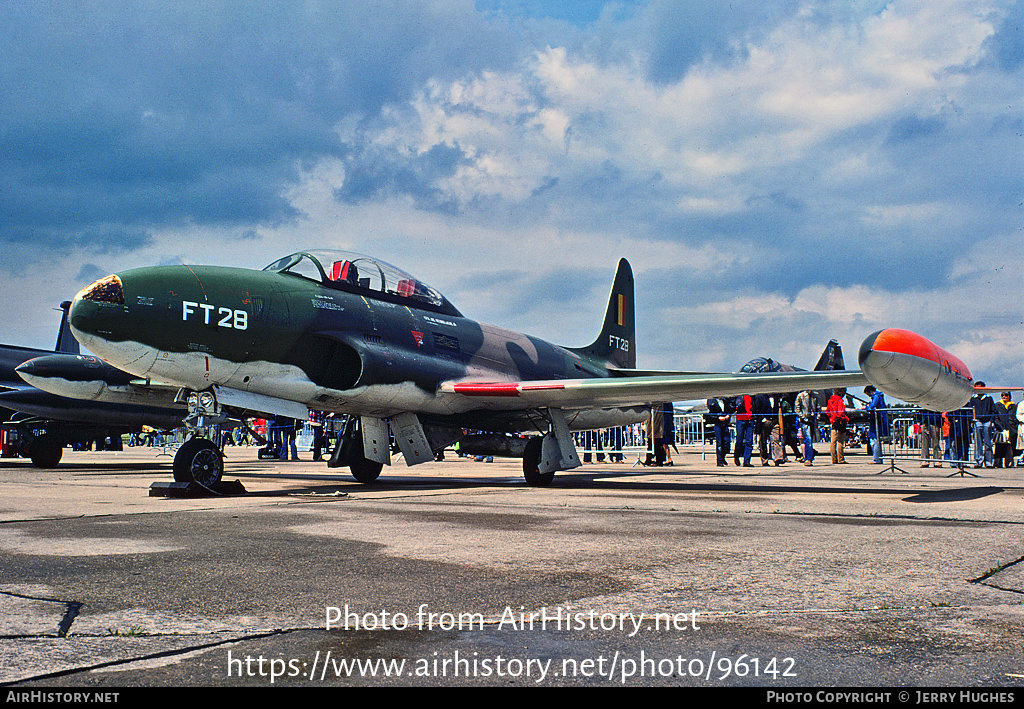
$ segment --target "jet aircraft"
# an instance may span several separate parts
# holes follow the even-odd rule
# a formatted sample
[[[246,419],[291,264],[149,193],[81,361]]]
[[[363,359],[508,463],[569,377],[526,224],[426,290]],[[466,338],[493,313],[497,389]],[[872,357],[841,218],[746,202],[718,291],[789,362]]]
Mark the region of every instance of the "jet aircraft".
[[[588,346],[565,347],[467,318],[437,290],[392,265],[358,253],[303,250],[280,259],[261,270],[191,265],[136,268],[100,279],[77,294],[69,311],[72,330],[82,345],[114,365],[142,379],[180,388],[178,398],[189,400],[189,425],[220,420],[230,411],[260,411],[305,419],[308,408],[349,415],[333,458],[362,483],[374,482],[390,459],[388,425],[408,466],[434,459],[434,452],[459,439],[466,429],[513,433],[536,432],[523,451],[523,472],[528,484],[548,485],[556,472],[581,465],[569,431],[617,426],[644,420],[651,402],[856,386],[869,382],[860,371],[733,373],[666,372],[636,369],[633,273],[626,259],[619,260],[600,333]],[[213,443],[196,435],[179,449],[174,462],[175,479],[209,486],[221,480],[224,459]],[[60,380],[41,381],[30,376],[29,380],[60,393]]]
[[[92,356],[80,355],[79,345],[67,327],[69,301],[61,304],[64,311],[55,350],[51,351],[0,344],[0,407],[11,412],[10,418],[4,425],[10,436],[10,444],[18,454],[30,458],[37,467],[55,467],[61,459],[63,446],[72,443],[82,443],[139,430],[143,424],[161,428],[178,427],[185,407],[173,405],[173,401],[148,401],[138,398],[122,403],[103,401],[82,401],[81,391],[66,391],[66,395],[59,395],[25,384],[22,365],[28,361],[52,363],[44,370],[47,375],[61,377],[64,382],[76,381],[85,386],[126,386],[133,377]]]

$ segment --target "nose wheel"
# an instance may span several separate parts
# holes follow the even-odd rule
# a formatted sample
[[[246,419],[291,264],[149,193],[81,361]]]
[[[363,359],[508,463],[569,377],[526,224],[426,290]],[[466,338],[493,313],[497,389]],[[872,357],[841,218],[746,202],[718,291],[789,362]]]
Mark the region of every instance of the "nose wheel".
[[[194,482],[204,487],[210,487],[220,482],[224,469],[223,458],[220,451],[212,441],[204,438],[192,438],[178,449],[173,462],[173,474],[176,482]]]

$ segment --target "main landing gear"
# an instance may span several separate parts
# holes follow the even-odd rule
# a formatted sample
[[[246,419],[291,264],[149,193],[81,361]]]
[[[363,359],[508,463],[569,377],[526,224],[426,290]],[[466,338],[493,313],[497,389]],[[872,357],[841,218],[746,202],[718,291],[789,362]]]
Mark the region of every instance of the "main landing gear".
[[[549,432],[541,436],[531,438],[526,445],[523,456],[523,471],[527,483],[533,486],[546,486],[552,483],[556,471],[572,469],[581,465],[562,409],[552,408],[546,412],[551,426]]]
[[[554,478],[555,471],[551,471],[543,473],[540,472],[540,466],[542,454],[543,437],[539,436],[535,436],[530,438],[526,445],[523,456],[523,466],[524,476],[528,484],[532,486],[547,486],[551,484]]]
[[[353,477],[360,483],[367,484],[375,482],[383,469],[383,463],[365,458],[364,438],[360,425],[360,416],[350,416],[348,419],[328,462],[328,468],[334,468],[348,466]]]

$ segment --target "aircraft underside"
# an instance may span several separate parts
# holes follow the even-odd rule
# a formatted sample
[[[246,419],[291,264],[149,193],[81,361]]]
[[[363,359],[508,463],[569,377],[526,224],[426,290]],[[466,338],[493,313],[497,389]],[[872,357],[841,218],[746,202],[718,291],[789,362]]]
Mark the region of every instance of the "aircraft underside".
[[[467,435],[537,433],[541,435],[521,446],[495,439],[475,439],[494,442],[487,454],[523,456],[525,476],[532,484],[548,484],[555,472],[580,465],[570,432],[628,425],[644,421],[649,416],[647,406],[554,409],[549,408],[524,409],[515,402],[499,398],[485,402],[446,392],[429,393],[414,382],[368,385],[342,391],[318,386],[298,366],[260,361],[239,363],[220,359],[203,352],[163,352],[138,343],[131,344],[137,356],[128,370],[137,375],[192,391],[186,425],[222,420],[228,410],[241,417],[247,413],[278,414],[305,421],[309,409],[348,416],[329,466],[350,468],[358,481],[373,482],[385,465],[390,465],[390,438],[392,434],[408,466],[435,459],[435,453]],[[214,445],[195,438],[182,447],[175,462],[175,479],[209,485],[218,482],[223,466]],[[473,374],[481,379],[493,374],[481,370]],[[204,373],[201,380],[192,379],[197,371]]]

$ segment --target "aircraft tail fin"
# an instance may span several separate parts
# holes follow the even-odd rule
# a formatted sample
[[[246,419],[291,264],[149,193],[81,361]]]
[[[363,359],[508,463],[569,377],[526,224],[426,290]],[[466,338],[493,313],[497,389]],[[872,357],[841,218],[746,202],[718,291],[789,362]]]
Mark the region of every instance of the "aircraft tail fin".
[[[836,370],[845,370],[845,366],[842,351],[839,343],[833,339],[827,345],[813,371]]]
[[[602,329],[596,340],[587,347],[571,349],[577,353],[604,362],[607,367],[615,369],[634,369],[636,365],[634,307],[634,281],[631,266],[625,258],[619,260],[608,303]]]
[[[59,353],[76,354],[80,354],[80,346],[77,340],[73,336],[70,330],[69,323],[69,310],[71,305],[71,301],[63,301],[60,306],[63,312],[60,328],[55,347],[55,351]]]

